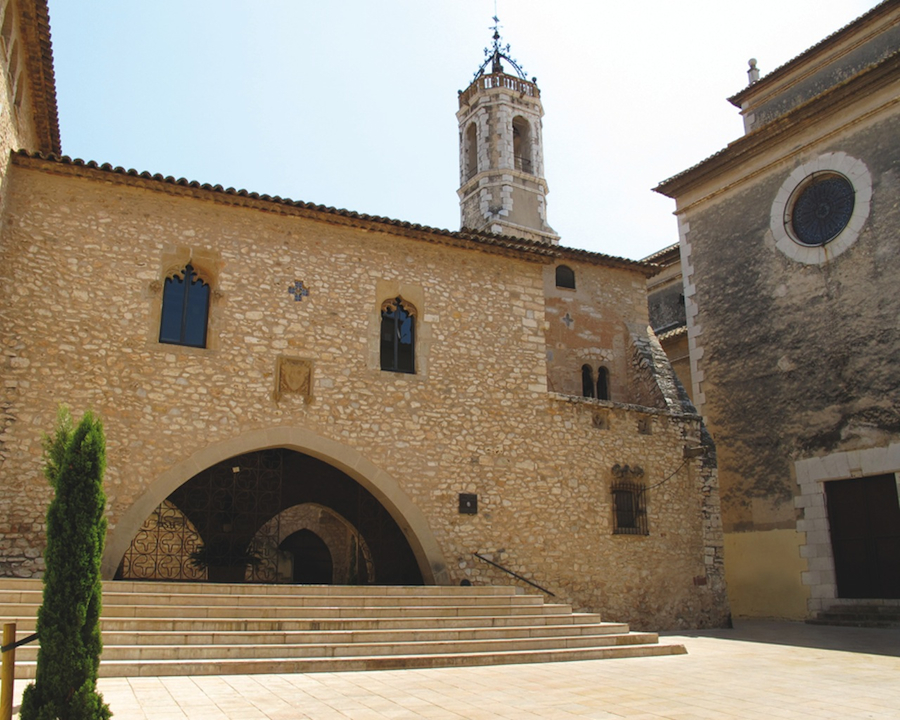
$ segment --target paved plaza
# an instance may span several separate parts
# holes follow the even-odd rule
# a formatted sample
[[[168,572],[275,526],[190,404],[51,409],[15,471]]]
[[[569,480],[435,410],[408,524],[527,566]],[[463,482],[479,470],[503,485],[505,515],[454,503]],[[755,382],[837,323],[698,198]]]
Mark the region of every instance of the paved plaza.
[[[118,720],[303,720],[393,720],[405,718],[460,719],[567,720],[576,718],[646,720],[707,720],[714,718],[757,720],[814,718],[900,720],[900,630],[808,626],[800,623],[746,621],[736,623],[736,629],[667,636],[686,645],[689,655],[531,665],[319,674],[103,679],[99,685]],[[26,683],[16,682],[16,705]]]

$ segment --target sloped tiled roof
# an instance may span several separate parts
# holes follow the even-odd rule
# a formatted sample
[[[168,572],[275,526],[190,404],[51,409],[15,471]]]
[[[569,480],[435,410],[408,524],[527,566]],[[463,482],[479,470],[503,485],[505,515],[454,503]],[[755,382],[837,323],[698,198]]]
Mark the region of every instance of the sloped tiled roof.
[[[100,173],[124,182],[154,186],[158,189],[200,191],[215,199],[231,204],[257,206],[262,203],[274,208],[297,211],[305,215],[391,232],[396,232],[428,241],[505,252],[525,257],[544,258],[549,262],[555,259],[568,259],[599,265],[634,271],[649,277],[658,273],[660,268],[651,263],[561,246],[510,236],[466,229],[452,231],[389,218],[253,192],[155,174],[64,156],[50,155],[19,150],[13,154],[13,161],[21,165],[36,164],[79,172]]]
[[[898,5],[898,0],[885,0],[870,10],[829,35],[817,43],[790,60],[784,63],[758,80],[727,99],[739,109],[742,105],[743,98],[763,84],[767,84],[784,74],[788,69],[827,46],[846,33],[850,32],[866,22],[873,16]]]
[[[762,145],[770,138],[788,135],[801,127],[800,123],[815,117],[819,106],[844,102],[851,96],[855,85],[864,88],[876,87],[895,78],[900,62],[900,49],[866,66],[847,79],[786,112],[775,121],[766,124],[736,139],[720,150],[687,169],[659,183],[653,191],[674,198],[675,187],[695,176],[699,177],[704,169],[708,171],[732,161]]]
[[[61,153],[60,135],[48,6],[46,0],[23,0],[19,5],[19,18],[24,47],[29,60],[26,64],[33,108],[33,118],[37,132],[39,148],[43,153]]]

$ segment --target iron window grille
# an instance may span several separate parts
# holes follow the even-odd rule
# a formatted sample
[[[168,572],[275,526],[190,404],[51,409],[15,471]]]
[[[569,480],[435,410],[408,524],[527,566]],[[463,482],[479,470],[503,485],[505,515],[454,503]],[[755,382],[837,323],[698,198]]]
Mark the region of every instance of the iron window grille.
[[[796,241],[805,246],[822,246],[834,239],[847,227],[852,216],[855,204],[855,190],[850,181],[842,175],[832,172],[818,172],[809,176],[795,191],[787,212],[786,225]]]
[[[613,534],[644,535],[649,535],[647,519],[645,489],[642,484],[623,481],[618,481],[612,485],[613,511]]]

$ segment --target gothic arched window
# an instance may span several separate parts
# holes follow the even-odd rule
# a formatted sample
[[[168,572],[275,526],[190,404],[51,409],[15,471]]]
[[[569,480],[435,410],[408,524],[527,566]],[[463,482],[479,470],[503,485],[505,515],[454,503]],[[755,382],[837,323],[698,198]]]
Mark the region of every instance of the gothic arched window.
[[[381,369],[385,371],[409,373],[415,373],[415,308],[401,298],[401,297],[386,301],[382,306],[381,335],[380,349]]]
[[[576,289],[574,271],[569,267],[565,265],[558,265],[555,271],[556,286],[560,288],[572,289]]]
[[[198,275],[192,265],[188,264],[184,269],[166,278],[163,292],[159,342],[196,347],[206,347],[210,291],[210,285]]]

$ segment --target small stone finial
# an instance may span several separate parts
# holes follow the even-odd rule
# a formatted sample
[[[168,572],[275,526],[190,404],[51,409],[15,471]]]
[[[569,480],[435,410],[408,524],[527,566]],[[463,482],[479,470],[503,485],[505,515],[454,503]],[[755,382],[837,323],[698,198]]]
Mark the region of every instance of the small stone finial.
[[[752,84],[759,80],[760,75],[759,71],[757,67],[757,58],[752,58],[748,60],[749,67],[748,72],[748,84]]]

